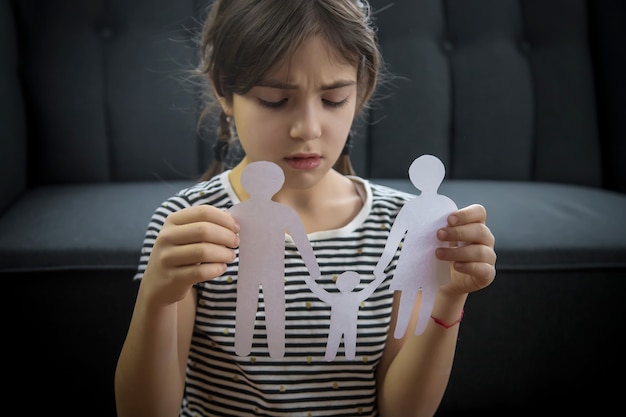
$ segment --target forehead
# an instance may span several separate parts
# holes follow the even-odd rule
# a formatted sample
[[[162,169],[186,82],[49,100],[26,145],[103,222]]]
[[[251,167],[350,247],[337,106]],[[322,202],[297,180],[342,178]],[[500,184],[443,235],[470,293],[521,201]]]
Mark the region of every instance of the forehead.
[[[296,81],[293,79],[306,74],[329,80],[340,79],[356,79],[357,71],[357,66],[349,61],[349,59],[341,54],[341,52],[334,48],[321,36],[315,36],[304,40],[293,52],[291,55],[273,65],[263,76],[263,80],[274,79],[284,81]]]

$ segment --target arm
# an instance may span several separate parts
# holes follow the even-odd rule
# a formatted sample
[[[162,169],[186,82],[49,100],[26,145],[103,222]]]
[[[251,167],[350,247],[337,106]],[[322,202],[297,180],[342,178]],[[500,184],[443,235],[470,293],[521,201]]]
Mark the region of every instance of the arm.
[[[184,379],[195,314],[195,292],[192,288],[194,284],[219,276],[225,271],[226,263],[234,260],[235,255],[233,249],[238,243],[236,232],[238,228],[231,215],[211,206],[197,206],[183,209],[168,216],[156,240],[140,285],[128,332],[118,360],[115,377],[115,395],[118,417],[173,417],[179,415],[184,386]]]
[[[447,329],[431,320],[423,333],[417,337],[410,331],[401,339],[394,339],[392,332],[388,335],[386,347],[377,372],[378,404],[382,417],[400,417],[433,416],[439,406],[449,380],[454,357],[459,329],[458,325]],[[484,223],[486,216],[484,208],[479,205],[473,205],[451,214],[448,218],[448,226],[438,231],[438,239],[450,242],[450,247],[438,248],[436,254],[439,259],[451,261],[452,278],[450,283],[440,287],[432,313],[436,317],[446,323],[452,323],[459,318],[469,293],[479,290],[491,284],[495,277],[495,268],[496,256],[494,249],[494,237]],[[411,326],[415,326],[419,309],[419,301],[417,301],[413,313]],[[395,327],[395,305],[398,301],[394,295],[394,308],[390,330]],[[466,244],[461,246],[456,245],[462,235]]]
[[[194,296],[191,291],[184,299],[175,304],[158,308],[150,308],[149,302],[140,290],[124,345],[118,361],[115,377],[115,393],[118,416],[175,416],[179,414],[183,391],[186,359],[188,355],[195,311]]]

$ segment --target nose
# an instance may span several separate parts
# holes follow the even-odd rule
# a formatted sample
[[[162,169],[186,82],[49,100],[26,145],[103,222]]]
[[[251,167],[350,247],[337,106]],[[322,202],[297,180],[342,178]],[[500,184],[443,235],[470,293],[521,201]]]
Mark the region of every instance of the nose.
[[[319,110],[315,105],[309,104],[299,110],[291,127],[290,134],[292,137],[304,140],[309,140],[321,137],[321,126]]]

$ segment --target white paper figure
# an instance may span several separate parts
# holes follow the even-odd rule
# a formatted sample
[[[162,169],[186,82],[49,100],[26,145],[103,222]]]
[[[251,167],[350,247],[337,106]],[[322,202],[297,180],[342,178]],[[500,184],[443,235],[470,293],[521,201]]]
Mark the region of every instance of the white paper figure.
[[[268,345],[270,357],[283,357],[285,349],[285,305],[284,282],[284,259],[285,233],[288,231],[299,251],[308,270],[315,276],[319,276],[320,272],[311,246],[302,223],[296,212],[288,206],[271,200],[272,196],[281,188],[284,182],[284,173],[278,165],[265,161],[257,161],[249,164],[242,172],[241,183],[250,196],[248,200],[235,205],[228,210],[240,224],[239,266],[238,271],[235,334],[235,351],[238,356],[247,356],[251,350],[255,320],[258,306],[259,287],[262,287],[264,302]]]
[[[401,292],[394,337],[401,338],[406,332],[410,319],[413,305],[420,289],[422,293],[421,305],[415,334],[419,335],[423,332],[430,318],[439,286],[450,281],[450,263],[436,259],[435,249],[446,244],[437,239],[436,233],[439,228],[447,226],[447,216],[458,208],[449,197],[438,194],[438,189],[445,177],[445,167],[439,159],[432,155],[422,155],[413,161],[409,168],[409,177],[412,183],[421,193],[413,199],[406,202],[396,217],[381,257],[375,269],[375,274],[381,274],[392,259],[400,243],[404,239],[390,288]]]
[[[359,283],[361,278],[356,271],[346,271],[339,275],[336,282],[339,292],[335,293],[328,292],[309,276],[305,277],[305,281],[311,290],[318,298],[331,306],[329,333],[326,348],[325,359],[331,362],[335,357],[343,335],[346,360],[351,360],[355,358],[357,338],[357,322],[360,303],[369,297],[375,290],[384,278],[384,274],[377,275],[375,280],[359,291],[353,291]]]

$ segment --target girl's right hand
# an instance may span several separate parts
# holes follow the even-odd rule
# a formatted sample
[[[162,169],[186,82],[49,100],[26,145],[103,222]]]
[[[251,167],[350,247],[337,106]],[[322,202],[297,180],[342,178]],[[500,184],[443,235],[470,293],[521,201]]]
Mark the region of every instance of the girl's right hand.
[[[236,255],[234,250],[239,244],[239,225],[230,213],[209,205],[187,207],[169,215],[155,241],[142,281],[141,286],[152,303],[162,306],[173,304],[183,299],[194,284],[221,276],[226,269],[226,264],[233,261]]]

